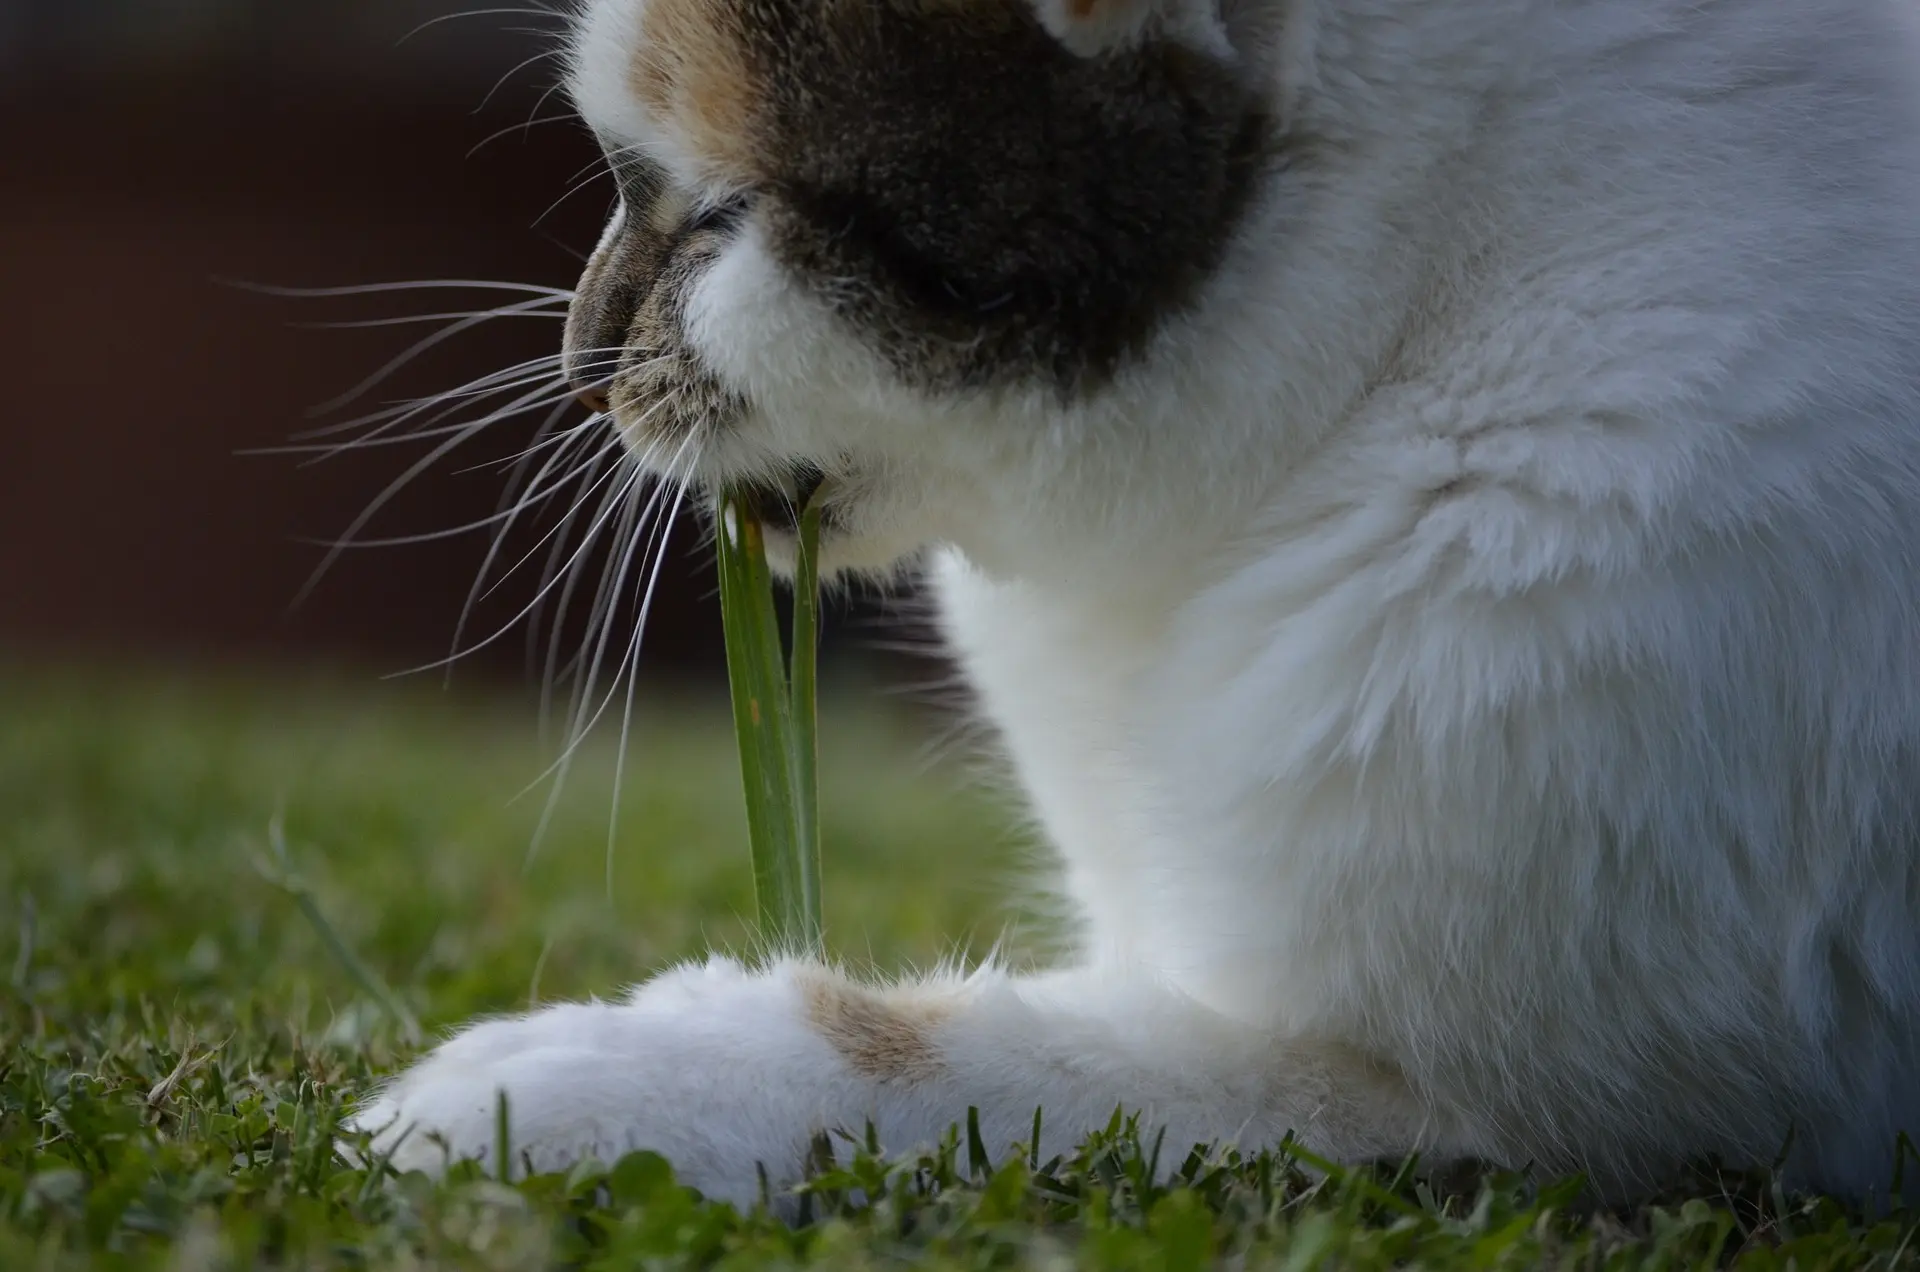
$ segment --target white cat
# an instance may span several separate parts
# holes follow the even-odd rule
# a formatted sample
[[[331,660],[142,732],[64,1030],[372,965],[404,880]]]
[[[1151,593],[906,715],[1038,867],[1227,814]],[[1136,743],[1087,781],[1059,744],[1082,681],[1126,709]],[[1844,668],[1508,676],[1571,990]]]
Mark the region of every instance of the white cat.
[[[638,453],[690,455],[696,483],[756,481],[766,513],[829,478],[828,567],[858,571],[929,559],[948,633],[1059,855],[1080,938],[1061,969],[866,987],[806,961],[680,967],[625,998],[472,1025],[389,1086],[359,1117],[404,1169],[492,1150],[498,1091],[510,1097],[513,1147],[539,1168],[651,1147],[707,1193],[740,1200],[796,1179],[816,1131],[872,1123],[891,1149],[931,1141],[976,1105],[989,1143],[1022,1139],[1039,1105],[1055,1152],[1125,1105],[1177,1143],[1300,1139],[1332,1159],[1468,1158],[1589,1175],[1607,1195],[1627,1195],[1699,1156],[1785,1165],[1791,1185],[1885,1197],[1902,1128],[1920,1133],[1920,44],[1905,0],[585,0],[573,42],[572,95],[620,170],[624,201],[575,298],[568,343],[583,396],[604,401]]]

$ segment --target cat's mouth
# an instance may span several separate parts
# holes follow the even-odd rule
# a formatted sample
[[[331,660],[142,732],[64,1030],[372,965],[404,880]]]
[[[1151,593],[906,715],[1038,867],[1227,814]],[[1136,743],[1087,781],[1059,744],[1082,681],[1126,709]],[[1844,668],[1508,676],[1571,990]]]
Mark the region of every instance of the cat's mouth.
[[[801,515],[826,484],[826,474],[814,465],[801,464],[787,478],[777,481],[760,481],[733,486],[733,493],[743,512],[772,533],[797,534]],[[832,508],[823,507],[821,517],[823,529],[832,524]]]

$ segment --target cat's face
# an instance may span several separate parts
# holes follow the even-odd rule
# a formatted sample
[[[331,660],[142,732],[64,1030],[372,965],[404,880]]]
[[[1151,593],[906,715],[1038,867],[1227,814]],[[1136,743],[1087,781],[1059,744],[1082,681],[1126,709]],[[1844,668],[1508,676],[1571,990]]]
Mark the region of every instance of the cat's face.
[[[983,509],[968,487],[993,480],[993,452],[1022,453],[1047,429],[1056,448],[1083,445],[1070,424],[1144,362],[1162,328],[1198,303],[1275,160],[1275,120],[1211,9],[1155,9],[1115,0],[814,0],[590,0],[577,22],[570,89],[620,177],[621,202],[583,276],[566,331],[570,376],[604,398],[619,429],[643,463],[675,479],[758,488],[761,511],[778,524],[781,504],[829,478],[827,566],[875,568],[956,531],[952,522]]]

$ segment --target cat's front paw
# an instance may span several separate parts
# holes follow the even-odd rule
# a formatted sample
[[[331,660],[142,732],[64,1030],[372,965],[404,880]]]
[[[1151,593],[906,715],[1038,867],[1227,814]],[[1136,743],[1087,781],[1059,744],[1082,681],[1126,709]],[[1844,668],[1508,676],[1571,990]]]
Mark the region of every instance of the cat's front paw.
[[[753,974],[728,959],[675,969],[639,987],[623,1002],[555,1005],[530,1014],[475,1023],[435,1049],[354,1114],[348,1130],[370,1136],[373,1153],[401,1171],[439,1172],[454,1159],[494,1160],[500,1151],[501,1101],[504,1096],[507,1157],[514,1174],[560,1170],[589,1157],[607,1163],[642,1148],[671,1159],[681,1180],[711,1197],[747,1204],[758,1195],[761,1167],[776,1186],[794,1181],[817,1130],[834,1125],[833,1113],[859,1104],[858,1078],[808,1023],[804,996],[787,966]]]

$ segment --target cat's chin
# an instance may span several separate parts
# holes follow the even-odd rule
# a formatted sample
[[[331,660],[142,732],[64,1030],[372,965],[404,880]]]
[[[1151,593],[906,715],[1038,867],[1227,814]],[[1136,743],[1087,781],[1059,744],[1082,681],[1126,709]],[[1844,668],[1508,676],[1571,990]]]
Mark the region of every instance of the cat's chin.
[[[823,521],[817,555],[818,572],[823,581],[851,575],[886,583],[913,568],[928,546],[922,539],[893,535],[864,533],[831,527]],[[764,538],[769,566],[775,574],[790,581],[797,567],[798,535],[792,526],[764,525]]]
[[[876,506],[850,496],[842,486],[824,490],[828,480],[817,470],[804,467],[787,483],[749,483],[733,488],[741,510],[760,525],[770,568],[782,578],[791,579],[797,567],[800,512],[817,496],[821,498],[817,565],[823,580],[849,574],[882,579],[897,575],[915,562],[927,545],[924,536],[907,533],[903,527],[883,525]],[[717,495],[708,495],[717,522],[726,520]]]

